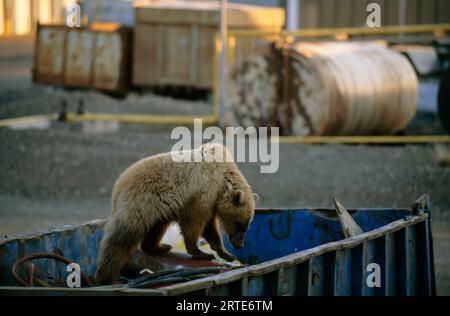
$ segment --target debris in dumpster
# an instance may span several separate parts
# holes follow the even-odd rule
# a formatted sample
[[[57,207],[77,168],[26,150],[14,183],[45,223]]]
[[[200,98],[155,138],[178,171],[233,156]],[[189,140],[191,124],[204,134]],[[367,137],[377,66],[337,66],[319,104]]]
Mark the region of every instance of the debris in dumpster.
[[[154,275],[154,273],[160,273],[163,271],[174,271],[175,269],[200,268],[210,267],[231,269],[243,267],[243,265],[239,263],[240,264],[217,261],[219,262],[205,260],[195,259],[186,253],[173,250],[167,253],[161,254],[147,254],[140,250],[136,250],[130,259],[120,273],[122,281],[126,281],[121,283],[127,283],[131,280],[150,275]]]
[[[127,288],[149,288],[155,286],[166,284],[170,284],[183,282],[187,282],[192,280],[206,277],[214,275],[225,271],[229,271],[231,269],[221,266],[215,267],[189,268],[184,268],[162,271],[151,274],[146,275],[130,281],[124,286]]]
[[[141,271],[140,272],[141,275],[146,274],[152,274],[155,272],[150,270],[150,269],[144,269]]]
[[[137,277],[143,274],[139,273],[144,269],[156,272],[181,268],[195,268],[225,266],[229,267],[242,266],[239,264],[218,261],[220,262],[204,260],[194,259],[189,255],[187,253],[173,250],[167,253],[161,254],[147,254],[140,250],[136,250],[127,265],[128,270],[134,270],[129,272]]]
[[[358,235],[363,233],[363,231],[358,225],[355,221],[342,204],[343,203],[339,202],[336,198],[332,198],[335,205],[336,211],[337,214],[342,227],[342,231],[344,235],[345,238],[347,238]]]

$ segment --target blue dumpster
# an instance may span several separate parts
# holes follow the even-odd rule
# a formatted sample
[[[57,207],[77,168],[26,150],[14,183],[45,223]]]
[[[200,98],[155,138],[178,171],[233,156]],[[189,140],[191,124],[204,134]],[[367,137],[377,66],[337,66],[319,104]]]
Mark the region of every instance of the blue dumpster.
[[[373,209],[354,209],[348,211],[364,233],[345,239],[334,209],[259,209],[256,213],[247,235],[244,249],[234,250],[224,236],[225,247],[247,265],[237,269],[183,283],[174,284],[154,289],[136,289],[121,287],[96,287],[76,289],[35,287],[31,288],[19,287],[10,271],[13,263],[24,256],[41,252],[56,252],[79,264],[83,272],[90,277],[95,274],[99,244],[105,220],[98,220],[75,226],[71,225],[32,235],[0,240],[0,295],[14,294],[89,295],[178,295],[182,294],[205,295],[335,295],[377,296],[394,295],[436,295],[431,228],[431,211],[429,198],[426,194],[409,208]],[[65,264],[49,261],[39,261],[39,268],[56,278],[63,278],[67,273]],[[379,283],[369,282],[377,277]]]

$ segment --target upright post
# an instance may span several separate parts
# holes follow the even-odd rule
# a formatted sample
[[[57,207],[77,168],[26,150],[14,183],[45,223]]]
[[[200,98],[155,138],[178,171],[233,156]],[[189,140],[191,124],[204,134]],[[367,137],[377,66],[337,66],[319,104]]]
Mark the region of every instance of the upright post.
[[[220,27],[221,45],[220,68],[220,106],[219,113],[220,117],[219,120],[220,126],[224,126],[225,106],[226,87],[227,59],[227,37],[228,39],[227,30],[227,0],[221,0],[220,5]]]

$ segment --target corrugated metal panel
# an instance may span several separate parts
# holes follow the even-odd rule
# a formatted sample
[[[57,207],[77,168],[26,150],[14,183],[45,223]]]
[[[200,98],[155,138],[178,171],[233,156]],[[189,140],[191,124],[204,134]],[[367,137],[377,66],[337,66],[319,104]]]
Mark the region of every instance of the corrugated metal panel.
[[[438,0],[437,5],[437,10],[435,11],[437,15],[437,19],[438,23],[449,23],[450,21],[450,2],[447,0]],[[424,1],[426,0],[421,0]]]
[[[399,24],[400,0],[318,0],[301,0],[299,12],[300,22],[300,28],[351,27],[361,27],[366,26],[366,19],[369,13],[366,10],[368,3],[378,3],[381,7],[381,18],[382,26]],[[450,23],[450,2],[445,0],[405,0],[406,6],[405,24],[425,24],[446,23]]]
[[[437,7],[437,0],[430,0],[425,2],[421,1],[419,3],[420,23],[425,24],[429,24],[436,23],[435,14]]]
[[[33,71],[33,79],[38,82],[50,84],[62,84],[63,80],[64,62],[64,51],[66,31],[61,27],[40,27],[37,35],[35,57],[35,63]]]
[[[334,281],[332,295],[337,296],[350,296],[351,284],[351,250],[347,249],[336,251],[335,255],[334,276]]]
[[[320,14],[319,27],[326,27],[324,28],[334,27],[336,24],[336,16],[335,12],[337,11],[338,7],[338,5],[337,0],[320,0],[316,2],[321,4],[320,5],[320,9],[319,10]]]
[[[317,6],[317,0],[302,0],[300,8],[299,25],[300,28],[315,28],[319,27],[320,17],[320,9],[318,4]]]
[[[175,1],[156,1],[152,3],[138,3],[135,10],[136,18],[136,23],[161,23],[167,25],[171,24],[180,25],[186,25],[196,24],[196,25],[217,27],[220,17],[220,4],[215,1]],[[282,26],[285,21],[284,10],[280,8],[244,5],[228,3],[228,26],[231,28],[258,28],[265,27]]]
[[[127,53],[123,47],[126,45],[120,33],[109,33],[101,32],[96,35],[95,58],[93,65],[93,86],[98,89],[114,90],[121,86],[124,59]]]
[[[335,12],[336,18],[335,16],[336,23],[334,24],[338,27],[347,27],[352,20],[352,13],[353,15],[352,9],[353,1],[351,0],[341,0],[340,4],[337,7]]]
[[[385,262],[384,260],[385,266],[385,278],[381,281],[385,283],[385,296],[392,296],[396,294],[396,290],[395,288],[396,282],[391,282],[388,280],[395,280],[397,277],[395,268],[396,257],[395,259],[396,253],[396,248],[394,234],[387,234],[385,237]]]
[[[31,9],[29,0],[15,0],[14,3],[14,27],[13,25],[15,35],[25,35],[31,33]]]
[[[92,70],[92,66],[94,55],[95,33],[81,30],[73,30],[67,32],[66,60],[65,71],[64,84],[68,86],[87,87],[91,84]]]

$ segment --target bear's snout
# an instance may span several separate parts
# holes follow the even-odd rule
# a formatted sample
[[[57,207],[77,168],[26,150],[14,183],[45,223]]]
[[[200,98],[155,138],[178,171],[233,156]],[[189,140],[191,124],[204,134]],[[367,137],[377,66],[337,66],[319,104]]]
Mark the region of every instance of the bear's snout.
[[[244,244],[245,237],[245,233],[238,233],[234,235],[229,237],[229,240],[231,244],[234,249],[242,249]]]
[[[231,241],[231,244],[234,249],[242,249],[243,247],[243,242],[235,242]]]

